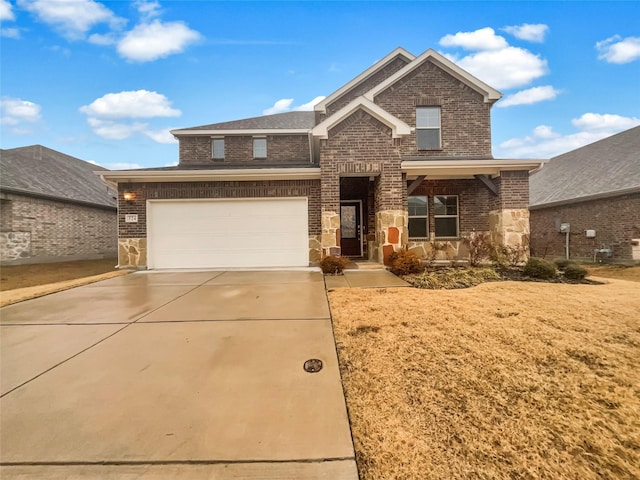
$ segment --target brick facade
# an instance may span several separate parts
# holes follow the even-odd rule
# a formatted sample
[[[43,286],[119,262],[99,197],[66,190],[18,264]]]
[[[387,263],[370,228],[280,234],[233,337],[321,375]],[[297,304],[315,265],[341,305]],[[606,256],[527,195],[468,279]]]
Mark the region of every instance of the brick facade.
[[[439,156],[465,156],[491,158],[491,145],[490,104],[484,102],[484,97],[479,93],[455,78],[430,61],[425,61],[422,65],[376,96],[373,101],[385,110],[411,126],[416,126],[416,106],[441,106],[441,132],[442,148],[438,150],[417,150],[416,137],[415,133],[402,140],[401,152],[403,156]]]
[[[2,193],[2,221],[0,231],[0,259],[3,265],[108,258],[115,258],[117,245],[117,226],[115,209],[99,208],[29,196]]]
[[[636,258],[634,258],[632,240],[640,238],[640,192],[615,197],[545,208],[537,208],[530,210],[532,255],[550,258],[565,257],[565,233],[558,233],[560,223],[569,223],[571,231],[570,236],[570,258],[593,261],[595,248],[612,248],[612,257],[606,261],[626,263],[640,262],[640,251],[636,245]],[[586,238],[586,230],[595,230],[596,236],[592,238]]]
[[[226,166],[241,166],[261,168],[267,166],[302,166],[309,165],[311,161],[309,137],[305,135],[267,135],[267,158],[253,159],[253,136],[224,136],[225,148],[225,159],[212,159],[212,136],[182,136],[179,140],[179,158],[181,166],[209,166],[222,169]]]
[[[118,216],[119,230],[119,238],[147,238],[146,201],[160,199],[200,199],[288,197],[307,197],[309,213],[309,236],[317,236],[320,232],[320,182],[316,180],[293,180],[289,181],[241,181],[209,182],[178,182],[156,183],[125,183],[119,184],[119,212]],[[125,214],[138,214],[138,223],[125,223]],[[130,202],[125,201],[123,197],[124,192],[131,192],[135,194],[135,199]]]

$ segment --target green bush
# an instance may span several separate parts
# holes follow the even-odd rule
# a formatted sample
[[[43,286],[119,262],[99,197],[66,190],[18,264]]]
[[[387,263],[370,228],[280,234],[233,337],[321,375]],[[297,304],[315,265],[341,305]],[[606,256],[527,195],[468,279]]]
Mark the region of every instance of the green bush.
[[[329,256],[325,256],[320,262],[320,268],[324,274],[328,274],[335,275],[342,274],[344,269],[349,262],[347,258],[343,257]]]
[[[556,269],[555,265],[548,261],[543,259],[531,257],[524,266],[523,273],[525,276],[538,279],[542,279],[546,280],[554,278],[556,275]]]
[[[424,269],[422,261],[414,252],[403,249],[391,254],[389,258],[389,270],[396,275],[407,275],[421,272]]]
[[[579,265],[575,263],[570,263],[566,265],[564,271],[564,275],[567,279],[576,280],[582,280],[586,277],[587,273],[588,273],[586,269]]]
[[[574,264],[576,263],[572,261],[567,259],[556,259],[554,262],[559,271],[564,271],[569,264]]]

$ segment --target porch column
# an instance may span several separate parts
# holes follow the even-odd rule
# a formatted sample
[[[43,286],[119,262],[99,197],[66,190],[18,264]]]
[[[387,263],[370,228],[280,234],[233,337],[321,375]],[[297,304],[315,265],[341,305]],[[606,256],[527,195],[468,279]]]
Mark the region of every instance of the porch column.
[[[498,195],[492,200],[489,215],[489,226],[492,241],[506,246],[517,247],[526,247],[526,253],[528,257],[530,230],[528,205],[529,201],[529,171],[502,171],[498,179]]]
[[[337,255],[341,254],[340,241],[340,216],[339,212],[340,202],[340,184],[339,173],[337,169],[336,161],[330,157],[321,161],[321,205],[322,205],[320,242],[321,246],[321,257]]]
[[[371,257],[381,263],[387,264],[391,254],[405,247],[408,242],[408,222],[406,176],[400,172],[400,165],[385,165],[382,174],[376,179],[375,188],[376,222],[376,250]]]

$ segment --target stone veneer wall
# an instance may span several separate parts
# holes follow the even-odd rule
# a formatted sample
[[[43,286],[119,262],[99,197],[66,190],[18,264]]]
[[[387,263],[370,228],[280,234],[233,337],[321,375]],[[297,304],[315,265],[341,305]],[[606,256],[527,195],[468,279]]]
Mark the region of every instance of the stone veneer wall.
[[[503,171],[498,178],[494,180],[498,187],[499,196],[491,198],[489,217],[489,224],[491,236],[493,241],[504,245],[517,247],[522,246],[528,247],[530,240],[530,229],[528,205],[529,201],[529,171]]]
[[[633,246],[634,239],[640,239],[640,192],[636,193],[545,208],[535,208],[530,211],[531,231],[531,244],[532,256],[565,257],[565,234],[558,233],[559,223],[569,223],[571,228],[570,239],[570,258],[593,261],[594,249],[605,247],[612,248],[611,262],[631,263],[640,261],[639,246]],[[595,230],[596,236],[592,238],[586,238],[586,230]],[[636,248],[636,259],[632,254]]]
[[[0,236],[0,261],[3,265],[71,261],[89,259],[115,258],[117,241],[117,225],[115,209],[93,207],[47,199],[9,193],[2,193]]]
[[[119,266],[142,268],[146,267],[146,245],[147,231],[146,204],[148,199],[176,199],[265,198],[288,197],[308,197],[309,257],[311,262],[319,261],[321,236],[320,219],[320,182],[316,180],[276,181],[193,182],[151,183],[127,183],[119,184],[118,199],[119,209],[118,213],[119,231]],[[125,223],[125,214],[138,214],[138,223]],[[126,202],[123,197],[124,192],[131,192],[135,194],[135,201]]]

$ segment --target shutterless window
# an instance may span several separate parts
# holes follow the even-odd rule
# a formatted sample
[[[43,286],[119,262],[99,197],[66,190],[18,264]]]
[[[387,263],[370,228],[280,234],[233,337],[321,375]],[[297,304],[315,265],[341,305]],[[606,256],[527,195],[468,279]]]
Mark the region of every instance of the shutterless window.
[[[214,138],[212,141],[212,158],[222,160],[225,158],[225,151],[224,138]]]
[[[418,150],[429,150],[441,148],[441,122],[440,107],[418,107],[416,110],[416,138]]]
[[[253,158],[267,158],[267,138],[253,138]]]
[[[458,195],[445,195],[443,196],[434,196],[434,203],[435,237],[458,237]]]
[[[427,196],[408,196],[408,222],[409,238],[428,238],[428,211]]]

